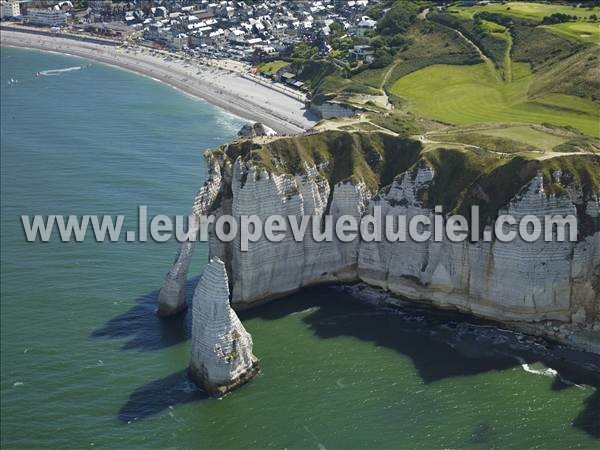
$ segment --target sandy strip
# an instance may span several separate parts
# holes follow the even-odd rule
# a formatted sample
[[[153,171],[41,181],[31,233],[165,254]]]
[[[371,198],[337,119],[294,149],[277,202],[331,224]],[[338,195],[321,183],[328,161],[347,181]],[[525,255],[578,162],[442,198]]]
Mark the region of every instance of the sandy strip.
[[[0,44],[59,52],[91,59],[123,68],[158,80],[189,94],[207,101],[214,105],[245,119],[262,122],[281,134],[298,134],[312,127],[316,122],[316,117],[307,110],[302,102],[282,93],[243,77],[239,74],[204,65],[198,62],[186,63],[178,59],[167,60],[164,56],[151,55],[149,49],[138,48],[129,49],[70,39],[11,31],[3,29],[0,33]]]

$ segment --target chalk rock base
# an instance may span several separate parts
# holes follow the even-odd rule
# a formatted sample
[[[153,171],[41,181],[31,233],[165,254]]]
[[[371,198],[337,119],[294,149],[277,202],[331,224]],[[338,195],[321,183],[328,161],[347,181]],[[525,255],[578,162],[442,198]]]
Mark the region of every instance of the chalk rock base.
[[[248,382],[258,374],[259,370],[259,366],[258,361],[255,361],[251,368],[229,383],[218,385],[208,382],[205,373],[198,370],[198,368],[192,365],[188,368],[188,375],[192,381],[208,394],[214,397],[221,397],[240,386]]]

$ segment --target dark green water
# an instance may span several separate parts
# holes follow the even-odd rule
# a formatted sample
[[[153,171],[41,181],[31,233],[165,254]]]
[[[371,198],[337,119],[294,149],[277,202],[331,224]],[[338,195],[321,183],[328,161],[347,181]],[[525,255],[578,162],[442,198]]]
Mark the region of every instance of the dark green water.
[[[81,59],[2,47],[1,174],[1,350],[2,448],[11,448],[419,448],[599,448],[600,399],[591,385],[572,386],[547,372],[534,355],[502,345],[493,345],[476,334],[458,337],[457,319],[446,326],[447,316],[423,315],[417,311],[404,315],[365,306],[330,288],[310,290],[241,315],[253,338],[263,368],[259,377],[223,400],[208,400],[184,377],[189,358],[189,318],[184,315],[163,321],[154,316],[156,292],[176,251],[176,243],[58,243],[25,243],[19,214],[127,214],[126,226],[134,226],[137,204],[148,204],[150,213],[188,214],[203,168],[201,151],[232,139],[242,121],[148,79],[95,63],[89,69],[36,78],[35,71],[80,65]],[[199,247],[191,273],[199,274],[206,256],[206,248]],[[516,356],[524,358],[537,373],[525,372]],[[10,77],[19,82],[7,87]]]

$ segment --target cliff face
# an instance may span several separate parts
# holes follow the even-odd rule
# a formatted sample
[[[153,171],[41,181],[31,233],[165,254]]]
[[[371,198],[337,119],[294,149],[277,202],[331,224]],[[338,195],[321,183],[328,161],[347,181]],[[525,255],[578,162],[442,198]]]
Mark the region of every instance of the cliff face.
[[[302,216],[331,214],[334,220],[345,213],[358,218],[380,205],[383,215],[427,215],[433,220],[433,205],[442,205],[444,214],[464,212],[474,203],[481,206],[483,220],[510,213],[517,219],[529,214],[537,216],[543,224],[545,215],[575,214],[579,223],[579,242],[526,242],[518,238],[510,242],[452,242],[445,238],[440,242],[387,242],[341,241],[317,242],[310,239],[295,243],[288,229],[285,240],[275,243],[262,239],[249,243],[248,252],[241,252],[239,239],[226,244],[210,238],[210,254],[225,261],[232,289],[232,303],[240,307],[294,291],[304,286],[324,282],[361,280],[410,299],[427,301],[443,307],[452,307],[496,320],[519,321],[553,320],[592,324],[600,324],[600,208],[597,189],[600,175],[600,157],[593,155],[576,155],[557,162],[552,157],[542,161],[441,149],[426,152],[418,142],[374,133],[366,134],[336,132],[328,136],[285,138],[266,143],[238,142],[210,154],[211,173],[223,174],[218,178],[212,175],[198,198],[220,189],[219,200],[209,209],[213,214],[258,215],[263,221],[272,214]],[[165,286],[180,283],[179,271],[171,269]],[[181,267],[187,255],[182,250],[174,267]],[[162,291],[181,293],[181,287]],[[342,140],[348,151],[336,147]]]
[[[272,244],[263,236],[259,241],[249,244],[248,252],[240,252],[239,236],[231,246],[228,261],[232,278],[232,303],[250,303],[294,291],[303,286],[328,281],[348,281],[356,279],[356,272],[358,253],[358,241],[348,244],[336,240],[329,242],[316,242],[312,240],[295,241],[290,232],[282,242]],[[368,199],[364,184],[339,183],[331,188],[327,182],[319,177],[315,168],[307,168],[307,176],[272,175],[265,170],[259,171],[252,167],[245,171],[238,160],[234,166],[232,182],[233,201],[231,213],[236,219],[244,215],[257,214],[263,222],[270,216],[276,214],[297,216],[300,222],[302,215],[322,216],[326,213],[328,199],[331,193],[331,213],[335,218],[347,213],[360,218],[366,207]],[[227,259],[228,253],[220,254]]]
[[[577,243],[565,242],[545,242],[541,239],[527,243],[519,237],[511,242],[452,242],[446,239],[441,242],[360,243],[358,277],[368,283],[412,299],[430,301],[441,306],[450,306],[493,319],[523,321],[556,320],[570,322],[575,314],[578,321],[587,316],[592,321],[599,320],[600,292],[592,288],[600,261],[600,233],[596,232]],[[404,174],[394,181],[388,193],[370,203],[380,205],[384,215],[406,215],[407,220],[418,213],[430,216],[433,223],[433,211],[416,198],[425,191],[436,173],[428,167],[416,169],[411,173]],[[510,214],[518,221],[527,214],[537,216],[543,225],[545,215],[577,215],[577,209],[569,195],[558,196],[544,194],[543,177],[539,175],[534,177],[500,214]],[[517,224],[506,228],[518,232]],[[588,202],[597,205],[598,199]]]

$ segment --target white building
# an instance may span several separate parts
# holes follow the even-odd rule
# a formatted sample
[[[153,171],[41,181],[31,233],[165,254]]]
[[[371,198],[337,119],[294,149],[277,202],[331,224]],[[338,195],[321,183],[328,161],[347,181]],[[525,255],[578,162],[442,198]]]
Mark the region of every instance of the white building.
[[[187,48],[189,44],[189,39],[187,34],[183,33],[178,33],[180,34],[175,35],[172,40],[172,44],[171,44],[175,49],[180,50],[184,48]]]
[[[20,2],[15,0],[9,1],[0,1],[0,18],[3,19],[20,16],[21,15],[20,8]]]
[[[59,9],[50,8],[46,9],[33,8],[29,8],[27,12],[27,22],[33,24],[52,27],[64,25],[66,22],[66,13]]]
[[[367,16],[363,16],[359,22],[354,29],[356,36],[361,37],[365,35],[368,31],[376,29],[377,23],[376,21],[371,19]]]

